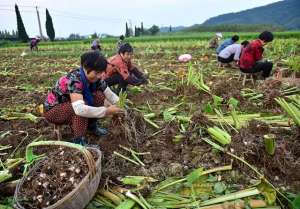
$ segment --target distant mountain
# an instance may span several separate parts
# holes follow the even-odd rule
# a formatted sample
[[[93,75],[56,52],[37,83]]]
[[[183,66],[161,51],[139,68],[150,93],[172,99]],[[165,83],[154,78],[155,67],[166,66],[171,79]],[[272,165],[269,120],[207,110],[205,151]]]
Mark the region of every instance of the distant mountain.
[[[242,11],[241,12],[224,14],[219,16],[213,17],[205,21],[202,25],[205,26],[221,25],[238,24],[264,24],[282,26],[288,29],[300,29],[300,0],[284,0],[264,6],[259,7]]]

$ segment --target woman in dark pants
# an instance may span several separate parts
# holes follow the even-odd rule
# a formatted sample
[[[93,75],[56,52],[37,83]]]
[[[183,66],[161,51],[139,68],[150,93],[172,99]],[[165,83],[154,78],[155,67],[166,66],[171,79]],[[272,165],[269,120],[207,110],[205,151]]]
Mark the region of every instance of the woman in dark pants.
[[[249,43],[247,47],[242,50],[242,52],[239,63],[240,70],[245,73],[253,73],[262,72],[262,76],[264,80],[265,79],[270,76],[271,70],[272,72],[273,63],[263,59],[264,46],[268,43],[273,41],[274,37],[272,33],[268,31],[265,31],[259,35],[258,39],[251,42]]]
[[[105,75],[104,78],[108,86],[111,86],[118,85],[117,93],[119,93],[122,89],[122,91],[126,91],[128,84],[136,86],[147,83],[147,79],[145,75],[134,66],[131,61],[133,53],[133,49],[131,45],[127,43],[124,43],[120,48],[117,55],[116,55],[112,57],[108,58],[109,64]]]

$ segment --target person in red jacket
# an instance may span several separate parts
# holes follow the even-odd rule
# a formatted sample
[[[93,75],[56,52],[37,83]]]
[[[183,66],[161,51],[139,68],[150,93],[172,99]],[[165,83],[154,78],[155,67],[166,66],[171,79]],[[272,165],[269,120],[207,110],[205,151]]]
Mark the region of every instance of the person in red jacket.
[[[143,84],[147,83],[147,80],[145,75],[134,66],[132,65],[131,61],[133,53],[133,49],[131,45],[128,43],[124,43],[126,44],[121,45],[118,51],[118,54],[112,57],[108,58],[109,63],[106,70],[106,73],[103,79],[104,79],[108,86],[111,86],[118,85],[117,93],[119,93],[122,89],[122,91],[126,91],[127,87],[128,84],[137,86]]]
[[[273,63],[263,59],[263,54],[264,50],[263,46],[267,44],[268,43],[273,41],[274,37],[272,33],[268,31],[264,31],[259,35],[258,39],[255,40],[251,42],[242,51],[239,63],[240,70],[245,73],[253,73],[262,72],[262,76],[264,80],[265,79],[270,76],[271,70],[272,72]]]

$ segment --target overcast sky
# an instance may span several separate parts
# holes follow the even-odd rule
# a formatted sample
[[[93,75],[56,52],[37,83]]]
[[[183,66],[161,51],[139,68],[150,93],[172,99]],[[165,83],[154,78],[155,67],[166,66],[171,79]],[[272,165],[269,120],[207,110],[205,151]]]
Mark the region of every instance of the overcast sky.
[[[175,26],[182,25],[187,26],[201,23],[207,19],[214,16],[226,13],[239,11],[279,1],[277,0],[82,0],[78,1],[72,0],[0,0],[0,30],[11,30],[16,29],[16,18],[14,10],[14,4],[17,3],[27,32],[31,37],[39,34],[37,17],[34,6],[39,6],[42,28],[44,35],[46,34],[45,27],[45,9],[47,7],[52,17],[56,35],[56,37],[67,37],[71,33],[78,33],[82,35],[90,34],[95,32],[100,33],[107,33],[117,35],[124,33],[125,29],[125,22],[131,20],[133,27],[143,21],[145,27],[149,27],[154,24],[161,26]]]

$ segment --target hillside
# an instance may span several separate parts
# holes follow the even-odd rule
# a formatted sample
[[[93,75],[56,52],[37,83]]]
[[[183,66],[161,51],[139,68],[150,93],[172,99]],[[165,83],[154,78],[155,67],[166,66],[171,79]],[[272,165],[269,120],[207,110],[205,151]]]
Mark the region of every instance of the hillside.
[[[273,3],[268,5],[255,8],[235,13],[230,13],[217,16],[209,19],[205,21],[202,25],[205,26],[236,24],[266,24],[277,25],[282,26],[288,29],[300,29],[300,0],[285,0],[279,2]]]

